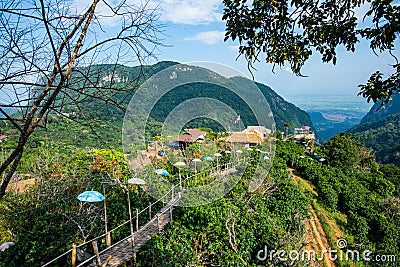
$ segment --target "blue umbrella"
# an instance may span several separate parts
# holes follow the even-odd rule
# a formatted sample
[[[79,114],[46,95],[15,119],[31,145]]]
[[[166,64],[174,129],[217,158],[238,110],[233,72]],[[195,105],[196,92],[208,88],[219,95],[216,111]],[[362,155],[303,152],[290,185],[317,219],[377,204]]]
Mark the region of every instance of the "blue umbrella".
[[[208,161],[212,161],[213,159],[213,158],[209,156],[205,156],[204,159],[204,160]]]
[[[169,175],[168,171],[167,171],[163,169],[157,169],[155,172],[158,174],[165,176],[168,176]]]
[[[262,157],[265,159],[263,160],[267,160],[271,159],[267,156]]]
[[[84,192],[77,196],[77,199],[84,202],[100,202],[104,200],[105,198],[102,194],[96,191],[84,191]]]

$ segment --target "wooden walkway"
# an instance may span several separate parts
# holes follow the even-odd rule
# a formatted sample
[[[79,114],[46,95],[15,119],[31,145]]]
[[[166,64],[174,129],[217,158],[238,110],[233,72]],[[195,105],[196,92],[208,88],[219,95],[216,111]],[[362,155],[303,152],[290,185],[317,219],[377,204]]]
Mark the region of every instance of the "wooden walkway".
[[[101,263],[105,263],[110,255],[111,257],[106,266],[119,266],[126,262],[130,261],[134,256],[135,252],[139,252],[140,248],[156,234],[160,233],[168,223],[172,221],[172,212],[173,208],[179,201],[179,194],[177,196],[165,205],[152,219],[133,234],[133,239],[131,235],[127,237],[119,242],[108,248],[99,253]],[[92,262],[87,265],[85,264],[78,266],[99,266],[95,258]]]
[[[96,266],[121,266],[126,262],[131,261],[144,245],[155,235],[161,232],[168,223],[172,221],[173,208],[180,202],[182,192],[180,192],[176,195],[174,193],[174,189],[182,190],[179,184],[176,184],[162,197],[139,212],[137,211],[135,218],[136,219],[137,231],[101,251],[97,252],[97,242],[100,240],[107,239],[107,234],[104,234],[77,246],[73,246],[73,248],[56,257],[41,267],[53,266],[55,262],[66,257],[72,253],[72,265],[77,267]],[[139,228],[138,225],[138,215],[147,210],[148,210],[151,215],[151,207],[158,202],[164,200],[164,198],[169,196],[174,196],[162,209],[145,224]],[[75,266],[76,253],[77,249],[81,249],[92,243],[95,256],[92,256],[79,264]],[[220,171],[211,172],[210,176],[215,176],[219,175],[224,176],[231,174],[238,170],[233,166],[226,165],[221,167]],[[119,228],[127,225],[133,221],[129,220],[109,231],[111,233]],[[190,179],[192,177],[187,177],[185,181]]]

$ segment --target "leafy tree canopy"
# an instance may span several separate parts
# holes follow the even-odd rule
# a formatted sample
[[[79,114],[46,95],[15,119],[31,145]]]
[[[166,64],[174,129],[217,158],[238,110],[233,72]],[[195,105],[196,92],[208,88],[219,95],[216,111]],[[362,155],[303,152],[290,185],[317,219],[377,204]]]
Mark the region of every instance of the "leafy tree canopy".
[[[323,153],[325,154],[329,161],[332,166],[341,167],[349,170],[353,170],[358,169],[362,171],[372,171],[378,169],[375,160],[375,156],[372,149],[366,148],[361,142],[357,141],[354,135],[346,134],[339,134],[335,136],[322,146]]]
[[[351,0],[341,1],[329,0],[317,1],[295,0],[288,1],[236,0],[224,0],[225,9],[223,18],[226,22],[226,34],[225,39],[239,40],[239,55],[244,55],[250,66],[255,62],[259,60],[260,54],[265,54],[266,63],[273,63],[279,66],[289,63],[292,71],[297,75],[301,75],[301,69],[304,64],[311,56],[314,51],[322,55],[322,61],[336,64],[337,58],[336,47],[343,46],[348,51],[355,52],[355,44],[362,39],[369,41],[371,49],[375,52],[388,52],[392,54],[400,29],[399,19],[400,15],[400,7],[391,0]],[[371,75],[367,83],[360,86],[360,95],[375,102],[379,100],[384,104],[391,100],[392,95],[399,92],[400,78],[400,65],[395,61],[393,74],[386,78],[379,71]],[[372,25],[362,27],[358,24],[355,9],[364,5],[368,6],[368,10],[364,15],[363,19]]]

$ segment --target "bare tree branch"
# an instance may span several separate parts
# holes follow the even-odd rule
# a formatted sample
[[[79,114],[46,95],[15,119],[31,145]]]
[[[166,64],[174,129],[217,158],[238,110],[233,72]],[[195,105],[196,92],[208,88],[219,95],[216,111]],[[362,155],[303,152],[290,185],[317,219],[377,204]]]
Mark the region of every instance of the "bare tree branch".
[[[149,7],[146,2],[140,6],[133,6],[123,0],[116,3],[103,0],[104,4],[101,9],[97,7],[101,0],[91,0],[84,11],[77,11],[70,1],[52,1],[42,0],[38,2],[27,0],[0,2],[0,32],[2,37],[0,41],[0,94],[8,98],[7,103],[0,103],[0,113],[5,116],[1,120],[10,121],[13,127],[19,131],[16,146],[0,166],[0,176],[5,176],[0,187],[0,198],[4,196],[6,188],[17,167],[29,138],[38,126],[46,124],[48,114],[62,114],[66,108],[78,110],[84,119],[78,123],[88,126],[96,133],[85,114],[83,107],[94,100],[102,102],[124,109],[124,103],[134,87],[135,83],[127,88],[117,88],[111,83],[106,86],[100,86],[102,72],[91,67],[106,61],[113,62],[114,69],[121,60],[142,63],[148,57],[152,56],[156,46],[162,45],[157,37],[161,30],[156,23],[158,18],[157,10]],[[106,18],[122,22],[110,31],[106,30]],[[102,14],[104,7],[108,8],[107,17]],[[123,93],[122,100],[116,100],[115,96]],[[13,107],[9,112],[7,107]]]

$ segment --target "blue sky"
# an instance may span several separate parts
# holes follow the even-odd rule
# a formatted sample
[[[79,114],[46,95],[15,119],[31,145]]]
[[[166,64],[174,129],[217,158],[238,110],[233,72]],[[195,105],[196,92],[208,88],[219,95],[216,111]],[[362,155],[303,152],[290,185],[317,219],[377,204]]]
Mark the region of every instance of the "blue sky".
[[[250,77],[247,65],[243,58],[236,59],[238,54],[237,49],[237,43],[223,42],[225,23],[221,20],[222,14],[222,1],[214,0],[193,1],[189,0],[166,0],[158,3],[162,10],[161,21],[166,24],[164,42],[168,47],[161,48],[157,56],[158,60],[171,60],[183,63],[198,61],[211,61],[227,65],[238,70],[244,74]],[[316,54],[307,62],[302,72],[309,77],[297,77],[286,68],[281,69],[277,68],[272,74],[272,65],[261,62],[256,65],[257,71],[254,71],[255,80],[269,85],[277,92],[286,98],[295,101],[296,97],[304,97],[317,98],[323,96],[335,96],[339,95],[354,96],[355,101],[364,101],[361,97],[357,97],[358,85],[365,82],[373,72],[379,70],[390,72],[389,64],[393,64],[394,60],[390,55],[382,54],[378,57],[371,52],[366,42],[362,42],[357,45],[357,53],[348,53],[342,47],[338,49],[338,61],[336,66],[321,62],[321,57]],[[364,13],[365,7],[359,10],[360,14]]]
[[[242,57],[237,59],[238,53],[237,48],[238,44],[230,41],[223,42],[225,31],[225,24],[222,20],[223,5],[221,0],[147,0],[149,8],[156,8],[160,15],[159,23],[165,25],[163,34],[159,36],[166,46],[160,47],[157,53],[157,61],[168,60],[184,63],[203,61],[209,61],[227,65],[232,68],[236,69],[246,76],[251,77],[247,67],[247,63]],[[388,53],[377,56],[371,52],[366,42],[362,42],[357,45],[357,53],[349,53],[342,48],[338,48],[338,61],[336,65],[322,63],[320,55],[314,54],[303,68],[302,73],[309,77],[297,77],[287,68],[276,68],[273,74],[272,65],[261,62],[255,65],[257,70],[253,72],[255,80],[268,85],[278,93],[288,100],[297,104],[299,98],[319,99],[324,96],[337,101],[339,95],[346,96],[347,102],[350,96],[354,101],[365,102],[361,97],[357,97],[358,90],[357,86],[367,80],[372,73],[378,70],[388,73],[392,71],[388,64],[394,64],[394,60]],[[102,15],[101,23],[105,34],[115,32],[119,25],[119,21],[109,16],[109,8],[100,2],[97,15]],[[84,10],[88,4],[88,0],[71,0],[72,5],[78,10]],[[126,0],[130,5],[142,5],[146,0]],[[360,19],[368,7],[361,7],[357,13]],[[111,0],[107,2],[115,4],[120,0]]]

